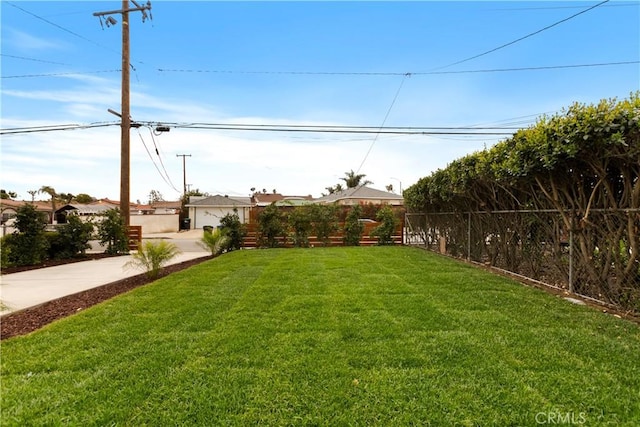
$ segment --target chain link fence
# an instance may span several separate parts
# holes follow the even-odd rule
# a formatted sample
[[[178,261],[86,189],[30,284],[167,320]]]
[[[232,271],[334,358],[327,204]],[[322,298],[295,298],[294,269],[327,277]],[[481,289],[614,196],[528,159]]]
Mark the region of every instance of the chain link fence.
[[[406,213],[405,244],[420,246],[434,251],[501,269],[589,298],[609,304],[630,312],[640,313],[640,209],[613,210],[598,210],[594,209],[583,215],[571,211],[560,212],[556,210],[529,210],[485,212]]]

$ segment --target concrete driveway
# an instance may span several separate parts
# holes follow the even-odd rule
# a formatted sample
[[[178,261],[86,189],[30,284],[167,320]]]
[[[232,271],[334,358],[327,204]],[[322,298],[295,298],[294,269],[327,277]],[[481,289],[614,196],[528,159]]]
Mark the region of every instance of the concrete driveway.
[[[0,275],[0,299],[3,305],[0,315],[5,314],[41,304],[45,302],[129,277],[142,273],[141,270],[125,267],[125,264],[131,260],[131,256],[120,256],[96,260],[79,262],[17,273]],[[196,243],[202,235],[202,230],[193,230],[185,232],[143,236],[143,240],[165,239],[177,245],[182,252],[168,264],[178,263],[189,260],[209,256],[210,252],[205,250]],[[93,242],[95,253],[104,251],[97,242]]]

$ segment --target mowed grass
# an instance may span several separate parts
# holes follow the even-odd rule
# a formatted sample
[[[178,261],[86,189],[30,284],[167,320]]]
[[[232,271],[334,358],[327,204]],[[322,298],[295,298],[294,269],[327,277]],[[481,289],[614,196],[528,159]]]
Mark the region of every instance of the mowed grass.
[[[35,333],[2,342],[1,425],[112,425],[135,426],[200,425],[308,425],[341,426],[469,425],[524,426],[571,421],[583,425],[640,426],[640,326],[564,300],[461,263],[419,250],[405,247],[367,247],[236,251],[170,276],[51,325]]]

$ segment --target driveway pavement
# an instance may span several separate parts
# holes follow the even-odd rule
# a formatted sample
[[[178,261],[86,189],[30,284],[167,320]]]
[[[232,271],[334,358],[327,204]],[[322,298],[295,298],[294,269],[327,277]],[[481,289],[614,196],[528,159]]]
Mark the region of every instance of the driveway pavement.
[[[5,314],[41,304],[45,302],[139,274],[142,270],[131,268],[125,268],[125,264],[130,260],[132,256],[121,256],[96,260],[80,262],[16,273],[0,275],[0,299],[4,306],[0,314]],[[175,233],[166,233],[155,235],[143,236],[143,240],[162,239],[172,240],[183,252],[172,260],[170,264],[178,263],[189,260],[210,255],[210,253],[196,244],[202,235],[202,230],[192,230],[187,232]]]

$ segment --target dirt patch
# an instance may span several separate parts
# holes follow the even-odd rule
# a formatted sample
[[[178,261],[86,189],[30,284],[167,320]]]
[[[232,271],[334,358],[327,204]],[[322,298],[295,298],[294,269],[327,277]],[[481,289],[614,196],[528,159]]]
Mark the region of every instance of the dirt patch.
[[[134,276],[67,296],[0,317],[0,340],[32,332],[54,321],[73,314],[135,288],[154,281],[147,278],[145,273]],[[164,267],[160,277],[163,277],[213,258],[211,256],[203,257]],[[77,261],[87,261],[86,257]],[[43,268],[39,266],[34,268]]]

